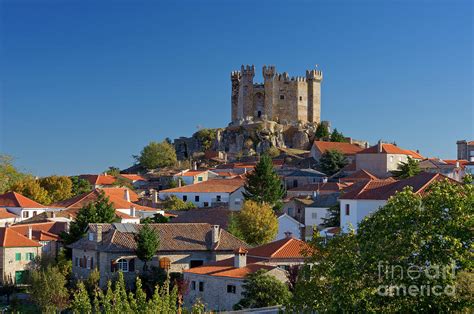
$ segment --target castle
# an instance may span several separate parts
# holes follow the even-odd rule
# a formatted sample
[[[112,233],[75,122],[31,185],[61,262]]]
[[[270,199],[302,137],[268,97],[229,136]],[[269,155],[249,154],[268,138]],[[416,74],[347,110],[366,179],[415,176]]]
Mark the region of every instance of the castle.
[[[232,115],[232,123],[244,120],[261,120],[265,119],[285,123],[293,123],[303,122],[320,123],[321,91],[322,71],[315,69],[306,71],[306,77],[289,77],[287,72],[277,74],[275,66],[263,66],[263,70],[264,84],[254,84],[253,79],[255,75],[255,66],[241,65],[241,71],[235,71],[231,72],[232,91],[231,95]]]

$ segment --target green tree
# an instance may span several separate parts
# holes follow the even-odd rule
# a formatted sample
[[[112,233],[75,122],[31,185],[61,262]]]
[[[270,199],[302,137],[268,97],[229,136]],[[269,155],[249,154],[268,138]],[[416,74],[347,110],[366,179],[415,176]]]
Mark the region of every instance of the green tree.
[[[242,236],[245,241],[246,242],[251,245],[259,245],[267,243],[273,240],[276,236],[278,232],[278,220],[273,210],[269,205],[264,203],[260,204],[253,201],[245,201],[243,206],[240,212],[235,214],[238,232],[237,234]]]
[[[91,313],[92,311],[92,306],[91,304],[89,295],[84,284],[84,282],[80,281],[79,281],[77,285],[77,287],[73,295],[73,299],[71,303],[71,309],[73,313]]]
[[[330,176],[336,173],[348,164],[348,160],[346,158],[342,153],[337,150],[329,150],[322,154],[318,163],[318,169],[327,175]]]
[[[294,301],[295,308],[320,312],[410,312],[414,313],[443,312],[463,312],[472,306],[472,291],[468,287],[474,285],[472,276],[467,275],[473,271],[472,250],[473,241],[472,228],[474,219],[474,186],[453,183],[447,180],[433,183],[423,195],[413,193],[411,188],[406,188],[388,200],[387,204],[361,222],[358,229],[357,234],[351,233],[335,237],[326,244],[319,238],[312,242],[316,247],[315,253],[309,261],[312,267],[305,267],[303,277],[297,284]],[[402,287],[416,287],[407,293]]]
[[[67,199],[73,196],[72,193],[72,188],[73,184],[70,178],[66,176],[58,176],[54,175],[49,177],[41,178],[39,181],[40,186],[46,190],[50,199],[53,203]]]
[[[466,184],[472,184],[474,182],[473,177],[472,175],[468,173],[469,174],[466,174],[463,178],[463,183]]]
[[[216,139],[217,133],[216,129],[202,129],[195,133],[195,136],[201,144],[203,151],[206,151],[211,149],[214,141]]]
[[[96,202],[89,203],[80,209],[77,214],[76,219],[70,224],[70,228],[69,233],[63,233],[62,237],[68,245],[80,239],[85,233],[86,229],[90,223],[111,223],[115,222],[117,218],[116,216],[114,207],[107,196],[102,192],[101,192],[98,197]]]
[[[315,132],[315,136],[318,140],[329,137],[330,135],[328,126],[324,123],[319,123]]]
[[[189,201],[186,202],[182,200],[174,195],[172,195],[166,199],[163,203],[163,208],[171,210],[188,210],[196,208],[195,204]]]
[[[391,172],[394,177],[398,179],[403,179],[415,176],[421,172],[421,170],[419,167],[419,163],[417,160],[413,159],[409,156],[407,162],[402,162],[398,164],[398,169]]]
[[[135,291],[136,297],[137,309],[138,313],[146,313],[147,307],[147,298],[146,294],[143,289],[141,280],[138,276],[136,279],[136,293]]]
[[[328,208],[328,214],[327,218],[325,217],[322,218],[324,227],[333,227],[340,226],[340,204],[338,201],[338,203]]]
[[[269,204],[273,207],[277,208],[281,207],[282,199],[286,193],[280,178],[274,169],[271,158],[267,155],[263,155],[260,160],[256,165],[254,170],[247,175],[243,194],[246,200],[251,200],[260,203],[265,203]]]
[[[330,141],[333,142],[346,142],[346,138],[345,137],[342,133],[338,132],[337,128],[335,128],[331,134],[330,137]]]
[[[116,177],[120,175],[120,168],[113,166],[109,166],[107,170],[104,172],[108,175],[114,176]]]
[[[160,245],[159,236],[156,230],[148,224],[144,224],[137,234],[136,233],[135,239],[137,244],[136,253],[137,257],[144,262],[143,270],[146,271],[147,269],[147,262],[151,260],[156,253]]]
[[[51,199],[49,195],[47,190],[42,187],[41,186],[38,180],[30,176],[27,176],[11,185],[9,190],[16,192],[37,202],[44,205],[48,205],[51,203]]]
[[[165,141],[160,143],[154,142],[150,142],[148,145],[144,147],[137,159],[140,164],[147,169],[153,169],[170,166],[175,166],[177,162],[176,152],[174,146]]]
[[[66,285],[66,277],[61,273],[57,267],[48,267],[44,270],[34,270],[31,272],[30,283],[31,284],[29,290],[31,297],[35,304],[40,308],[43,313],[50,313],[60,311],[67,307],[69,298],[69,294]]]
[[[72,183],[72,187],[71,190],[72,196],[76,196],[85,193],[89,192],[92,190],[92,186],[89,181],[83,179],[78,177],[79,176],[73,176],[71,177],[70,178]]]
[[[18,171],[16,167],[13,164],[13,159],[11,156],[0,154],[0,195],[10,190],[10,188],[12,185],[26,177],[27,175]]]
[[[238,217],[238,213],[232,212],[231,212],[229,216],[227,231],[236,237],[240,239],[245,241],[245,239],[242,233],[239,228]]]
[[[114,289],[114,312],[119,313],[130,313],[130,305],[128,301],[128,297],[125,285],[124,279],[123,272],[119,272],[118,274],[118,278],[115,282]]]
[[[288,286],[269,274],[267,274],[265,270],[259,270],[246,276],[243,287],[243,298],[233,307],[236,309],[258,308],[285,304],[290,300],[291,296]]]
[[[140,220],[141,224],[146,224],[163,223],[168,223],[170,219],[168,219],[170,218],[162,215],[163,214],[157,213],[152,216],[154,217],[148,217]]]

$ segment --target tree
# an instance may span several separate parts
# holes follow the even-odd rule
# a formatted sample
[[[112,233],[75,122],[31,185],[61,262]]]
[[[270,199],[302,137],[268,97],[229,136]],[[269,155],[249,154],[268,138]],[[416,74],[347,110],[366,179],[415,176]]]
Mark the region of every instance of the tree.
[[[403,162],[399,163],[398,168],[398,169],[391,172],[394,177],[398,179],[403,179],[415,176],[421,172],[421,170],[419,167],[419,163],[417,160],[413,159],[409,156],[407,162]]]
[[[5,296],[6,296],[6,303],[9,304],[10,302],[10,296],[16,291],[16,287],[13,281],[13,279],[11,275],[8,275],[7,277],[6,275],[3,281],[2,286],[0,286],[0,295]]]
[[[73,176],[71,177],[70,178],[72,183],[72,187],[71,190],[72,196],[76,196],[85,193],[89,192],[92,190],[92,186],[89,181],[83,179],[78,177],[79,176]]]
[[[266,203],[273,207],[278,208],[281,206],[282,199],[286,193],[280,178],[274,169],[271,158],[265,154],[256,165],[254,170],[247,175],[243,194],[246,200],[251,200],[260,203]]]
[[[0,195],[10,190],[10,186],[21,180],[27,175],[17,170],[13,163],[13,159],[11,156],[0,154]]]
[[[97,201],[89,203],[80,209],[77,214],[75,221],[71,222],[70,227],[69,233],[63,233],[62,237],[68,245],[80,239],[85,233],[87,226],[91,223],[111,223],[115,222],[117,218],[115,212],[114,205],[110,202],[108,197],[102,192],[98,195]]]
[[[146,294],[143,289],[140,277],[137,277],[136,282],[136,289],[135,296],[136,294],[137,312],[140,313],[146,313],[147,307],[147,298]]]
[[[245,201],[240,212],[235,214],[237,227],[239,233],[248,244],[253,245],[259,245],[267,243],[273,240],[276,236],[278,232],[278,220],[273,210],[269,205],[264,203],[260,204],[253,201]]]
[[[291,293],[286,285],[274,277],[267,274],[265,270],[259,270],[246,276],[243,287],[244,288],[243,297],[234,307],[235,310],[251,308],[258,308],[285,304],[291,299]]]
[[[166,199],[163,203],[163,208],[171,210],[188,210],[196,208],[195,204],[189,201],[186,202],[182,200],[174,195],[172,195]]]
[[[48,191],[39,185],[39,181],[34,178],[30,176],[27,176],[22,179],[11,185],[10,190],[16,192],[37,202],[44,205],[48,205],[51,203],[51,199],[48,194]]]
[[[195,133],[195,136],[201,144],[203,151],[206,151],[212,148],[213,143],[216,138],[217,134],[217,133],[216,129],[202,129]]]
[[[329,176],[333,175],[339,171],[348,164],[348,160],[346,158],[342,153],[337,150],[329,150],[322,154],[319,161],[318,166],[319,170]]]
[[[318,140],[329,137],[330,135],[328,125],[324,123],[319,123],[315,132],[315,136]]]
[[[109,166],[107,170],[104,172],[108,175],[114,176],[116,177],[120,175],[120,168],[113,166]]]
[[[79,280],[76,290],[73,295],[73,299],[71,303],[71,309],[73,313],[91,313],[92,311],[92,306],[91,304],[89,295],[84,284],[84,282],[80,281]]]
[[[163,214],[157,213],[152,216],[154,217],[147,217],[143,219],[141,219],[141,224],[158,223],[168,223],[170,219],[168,219],[170,218],[162,215]]]
[[[346,142],[346,138],[345,137],[342,133],[338,132],[337,128],[335,128],[331,134],[330,137],[330,141],[333,142]]]
[[[474,182],[473,177],[471,174],[466,174],[463,178],[463,183],[466,184],[472,184]]]
[[[229,216],[227,231],[233,235],[234,236],[240,239],[245,241],[245,239],[242,233],[239,228],[238,219],[238,213],[232,212],[231,212]]]
[[[67,199],[73,196],[72,193],[72,188],[73,184],[70,178],[66,176],[58,176],[54,175],[49,177],[41,178],[39,181],[40,186],[46,190],[50,199],[53,203]]]
[[[162,167],[172,166],[176,165],[177,161],[176,152],[174,146],[165,141],[159,143],[155,142],[151,142],[146,146],[143,149],[137,159],[141,166],[145,167],[147,169],[154,169]]]
[[[472,276],[466,275],[472,272],[472,224],[474,216],[474,186],[454,183],[447,180],[433,183],[423,195],[413,193],[412,188],[406,188],[388,200],[387,204],[361,222],[357,234],[351,233],[335,237],[326,244],[320,239],[314,239],[313,244],[316,248],[315,253],[307,263],[313,266],[304,268],[304,274],[297,284],[294,301],[295,308],[305,311],[332,312],[462,312],[472,306],[472,292],[466,287],[474,285]]]
[[[137,257],[144,262],[143,270],[146,271],[147,269],[147,262],[151,260],[156,253],[159,247],[160,243],[158,234],[154,228],[147,224],[144,224],[138,233],[135,238],[137,244],[136,253]]]
[[[66,308],[69,300],[69,294],[66,285],[66,277],[61,273],[57,267],[48,267],[44,270],[33,270],[31,273],[31,283],[30,290],[31,298],[43,313],[48,313],[60,311]]]
[[[338,201],[338,203],[328,208],[328,218],[324,217],[322,218],[324,227],[333,227],[340,226],[340,204]]]

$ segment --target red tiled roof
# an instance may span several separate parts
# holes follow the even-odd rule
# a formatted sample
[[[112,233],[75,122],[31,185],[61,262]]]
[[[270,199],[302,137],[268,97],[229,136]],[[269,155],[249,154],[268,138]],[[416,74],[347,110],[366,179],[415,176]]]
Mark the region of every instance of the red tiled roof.
[[[145,178],[139,175],[135,174],[120,174],[121,177],[134,181],[148,181]]]
[[[42,247],[37,241],[32,240],[9,227],[2,227],[0,230],[0,243],[2,247]]]
[[[233,258],[226,260],[225,264],[229,264],[231,265],[222,265],[224,263],[219,263],[221,265],[216,265],[218,263],[206,265],[189,269],[189,270],[182,271],[186,273],[201,274],[211,276],[225,277],[236,278],[244,278],[248,275],[256,272],[259,270],[272,270],[278,266],[265,265],[256,263],[251,264],[247,264],[245,267],[237,268],[230,264],[229,262],[233,263]]]
[[[12,213],[8,212],[6,208],[0,208],[0,219],[16,218],[20,216],[18,216]]]
[[[280,258],[289,259],[300,259],[306,257],[305,252],[309,253],[313,250],[310,245],[303,241],[292,237],[281,239],[255,248],[249,249],[248,256],[263,258],[272,259],[282,259]]]
[[[346,177],[340,179],[340,181],[345,182],[357,181],[364,180],[375,180],[379,179],[379,178],[367,171],[363,169],[360,170]]]
[[[187,171],[183,171],[176,174],[175,176],[193,177],[203,173],[207,171],[208,170],[191,170]]]
[[[462,167],[470,162],[467,160],[449,160],[443,159],[444,162],[451,165],[456,165],[457,162],[459,162],[459,165]]]
[[[382,143],[382,153],[389,154],[401,154],[411,156],[412,158],[419,159],[424,159],[424,157],[418,153],[414,151],[410,150],[406,150],[399,147],[393,144],[386,143]],[[379,153],[378,147],[378,143],[377,145],[372,146],[361,151],[357,154],[372,154]]]
[[[7,193],[0,195],[0,206],[9,207],[31,208],[46,208],[46,206],[40,204],[18,193],[14,192],[7,192]]]
[[[341,142],[332,142],[318,141],[314,141],[313,146],[320,151],[321,155],[329,150],[336,150],[344,154],[345,155],[354,155],[359,152],[363,150],[360,146],[353,144]]]
[[[28,230],[31,226],[32,230],[33,239],[37,241],[50,241],[52,240],[57,241],[61,233],[67,229],[67,223],[63,222],[44,222],[40,223],[20,224],[12,225],[10,228],[14,229],[17,232],[25,236],[28,236]]]
[[[466,143],[469,145],[474,145],[474,141],[470,141]]]
[[[235,191],[244,185],[245,180],[241,178],[233,178],[231,179],[215,179],[202,182],[194,184],[160,191],[160,193],[231,193]]]
[[[114,176],[101,174],[97,175],[94,175],[88,174],[86,175],[80,175],[79,178],[86,180],[93,186],[98,185],[112,185],[115,183],[116,179]]]

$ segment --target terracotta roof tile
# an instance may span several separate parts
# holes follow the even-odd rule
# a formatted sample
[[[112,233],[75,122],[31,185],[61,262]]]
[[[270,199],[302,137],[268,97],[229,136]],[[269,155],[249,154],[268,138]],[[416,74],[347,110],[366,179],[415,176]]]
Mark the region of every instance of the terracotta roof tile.
[[[135,174],[120,174],[121,177],[128,179],[132,181],[148,181],[145,178],[139,175]]]
[[[231,179],[214,179],[194,184],[160,191],[160,193],[214,193],[231,193],[235,191],[244,185],[245,180],[241,178],[233,178]]]
[[[257,257],[269,259],[303,259],[306,257],[305,252],[310,252],[313,250],[310,245],[303,241],[292,237],[288,237],[283,239],[266,244],[255,248],[249,249],[248,255],[253,257]]]
[[[46,208],[46,206],[40,204],[18,193],[14,192],[7,192],[7,193],[0,195],[0,206],[9,207],[34,208]]]
[[[9,227],[2,227],[0,230],[0,242],[2,247],[41,247],[41,244],[36,241],[32,240]]]
[[[192,177],[196,176],[203,173],[207,172],[209,170],[190,170],[188,171],[183,171],[176,174],[175,176]]]
[[[231,266],[227,266],[213,265],[211,264],[193,268],[182,272],[186,273],[201,274],[211,276],[225,277],[236,278],[244,278],[249,274],[257,272],[259,270],[271,270],[277,268],[277,266],[266,265],[262,264],[255,263],[251,264],[248,264],[244,267],[238,268]]]
[[[366,170],[362,169],[346,177],[340,179],[341,182],[353,182],[363,180],[375,180],[380,179]]]
[[[99,185],[112,185],[115,183],[116,179],[114,176],[101,174],[97,175],[89,174],[85,174],[87,175],[80,175],[79,178],[83,179],[89,182],[92,186]]]
[[[17,218],[19,218],[19,216],[12,213],[8,212],[6,208],[0,208],[0,219]]]
[[[314,141],[313,146],[314,147],[319,150],[321,154],[325,153],[329,150],[337,150],[345,155],[354,155],[364,149],[355,144],[346,143],[342,142],[332,142],[318,141]]]
[[[12,225],[10,228],[23,235],[28,237],[28,230],[31,226],[32,232],[33,240],[40,241],[49,241],[53,240],[55,241],[59,240],[59,235],[64,231],[66,231],[67,227],[67,223],[63,222],[45,222],[43,223],[19,224]]]
[[[406,150],[399,147],[393,144],[386,143],[382,143],[382,153],[389,154],[401,154],[411,156],[412,158],[419,159],[424,159],[424,157],[418,153],[414,151],[410,150]],[[361,151],[357,153],[359,154],[374,154],[379,153],[378,148],[378,144],[373,146],[372,146]]]

